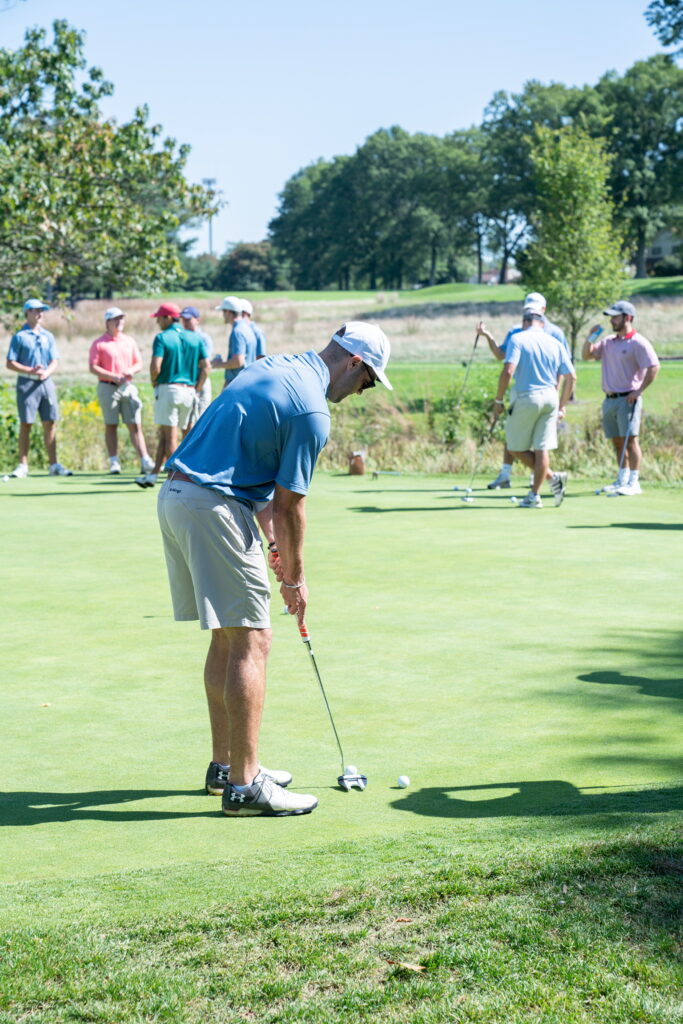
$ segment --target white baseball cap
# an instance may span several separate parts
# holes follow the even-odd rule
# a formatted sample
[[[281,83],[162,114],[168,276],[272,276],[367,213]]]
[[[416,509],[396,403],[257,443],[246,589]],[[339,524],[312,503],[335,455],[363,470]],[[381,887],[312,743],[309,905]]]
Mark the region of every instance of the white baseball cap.
[[[110,307],[105,311],[104,316],[105,321],[116,318],[121,316],[125,316],[124,311],[117,307]]]
[[[530,305],[537,305],[543,307],[541,313],[546,306],[546,299],[541,293],[535,292],[531,292],[526,297],[524,301],[524,308]]]
[[[242,311],[247,313],[249,316],[253,316],[253,306],[250,301],[246,299],[242,299],[241,302],[242,307]]]
[[[537,316],[543,316],[544,306],[537,302],[532,302],[527,300],[524,305],[523,310],[524,314],[533,314]]]
[[[391,391],[393,388],[384,371],[389,361],[390,355],[390,343],[386,336],[379,326],[361,321],[351,321],[342,325],[343,334],[335,333],[331,339],[351,353],[360,356],[363,362],[373,369],[380,382]]]
[[[228,310],[236,313],[240,313],[243,307],[240,299],[235,296],[226,296],[220,305],[213,307],[217,310]]]

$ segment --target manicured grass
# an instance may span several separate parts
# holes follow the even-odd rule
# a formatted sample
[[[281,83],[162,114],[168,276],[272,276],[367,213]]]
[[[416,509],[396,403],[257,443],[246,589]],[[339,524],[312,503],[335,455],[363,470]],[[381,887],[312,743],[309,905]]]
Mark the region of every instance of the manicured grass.
[[[513,284],[491,286],[466,283],[443,284],[423,288],[394,291],[390,289],[338,291],[286,291],[268,292],[258,291],[241,293],[255,301],[276,300],[299,302],[342,302],[367,300],[375,302],[379,305],[394,304],[410,304],[423,302],[460,303],[516,302],[523,298],[525,293],[521,286]],[[632,279],[627,283],[626,292],[634,296],[645,294],[664,297],[683,297],[683,277]],[[223,293],[201,292],[181,293],[176,297],[186,302],[192,299],[216,299],[217,305]]]
[[[172,623],[154,512],[155,493],[136,489],[129,478],[39,476],[0,485],[4,540],[2,610],[5,629],[0,864],[4,945],[1,1020],[204,1021],[443,1021],[673,1022],[681,1019],[675,944],[683,796],[680,759],[681,657],[680,489],[648,487],[638,500],[595,498],[592,482],[575,484],[561,509],[514,510],[506,492],[486,492],[480,479],[472,506],[462,503],[450,477],[353,477],[319,474],[310,495],[307,559],[313,644],[349,760],[369,774],[365,793],[337,791],[335,747],[308,660],[293,623],[274,600],[274,642],[261,752],[265,762],[290,767],[300,790],[320,796],[315,814],[296,819],[227,821],[201,789],[209,751],[200,674],[207,640],[194,625]],[[412,776],[408,791],[394,788],[399,772]],[[425,967],[417,973],[388,959]]]

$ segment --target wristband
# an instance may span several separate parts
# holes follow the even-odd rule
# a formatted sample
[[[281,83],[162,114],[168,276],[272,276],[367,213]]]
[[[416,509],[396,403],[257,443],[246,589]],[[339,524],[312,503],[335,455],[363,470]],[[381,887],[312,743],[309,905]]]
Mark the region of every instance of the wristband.
[[[299,589],[305,585],[305,579],[303,581],[297,584],[288,584],[283,581],[282,586],[288,589]]]
[[[504,405],[504,400],[494,399],[494,404]]]
[[[268,550],[272,553],[277,553],[278,549],[277,545],[275,541],[272,541],[268,543]]]

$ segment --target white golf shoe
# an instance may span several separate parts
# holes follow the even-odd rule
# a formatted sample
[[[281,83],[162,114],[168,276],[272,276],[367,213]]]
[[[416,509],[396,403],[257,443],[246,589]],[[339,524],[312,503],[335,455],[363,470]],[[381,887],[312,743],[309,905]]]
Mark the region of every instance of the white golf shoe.
[[[307,814],[313,811],[319,802],[313,795],[294,793],[279,786],[261,770],[249,786],[236,787],[228,781],[223,791],[222,802],[222,813],[227,816],[279,816]]]
[[[57,462],[50,465],[49,470],[49,476],[69,476],[73,475],[72,471],[66,468],[61,464],[61,463]]]
[[[617,487],[615,492],[619,495],[624,496],[634,496],[642,493],[642,489],[640,483],[637,481],[627,483]]]
[[[510,477],[501,470],[495,479],[487,485],[487,489],[495,490],[496,489],[509,489],[511,485]]]
[[[13,478],[25,478],[29,475],[28,470],[28,466],[24,463],[20,463],[16,468],[10,475]]]

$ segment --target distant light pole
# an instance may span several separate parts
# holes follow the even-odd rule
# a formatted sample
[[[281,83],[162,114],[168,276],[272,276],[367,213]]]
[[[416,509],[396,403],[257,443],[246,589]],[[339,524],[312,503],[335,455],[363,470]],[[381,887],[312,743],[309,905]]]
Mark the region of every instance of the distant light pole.
[[[209,255],[213,257],[213,248],[212,227],[213,213],[210,213],[208,219],[209,241]],[[215,178],[202,178],[202,183],[205,187],[213,192],[217,181]]]

